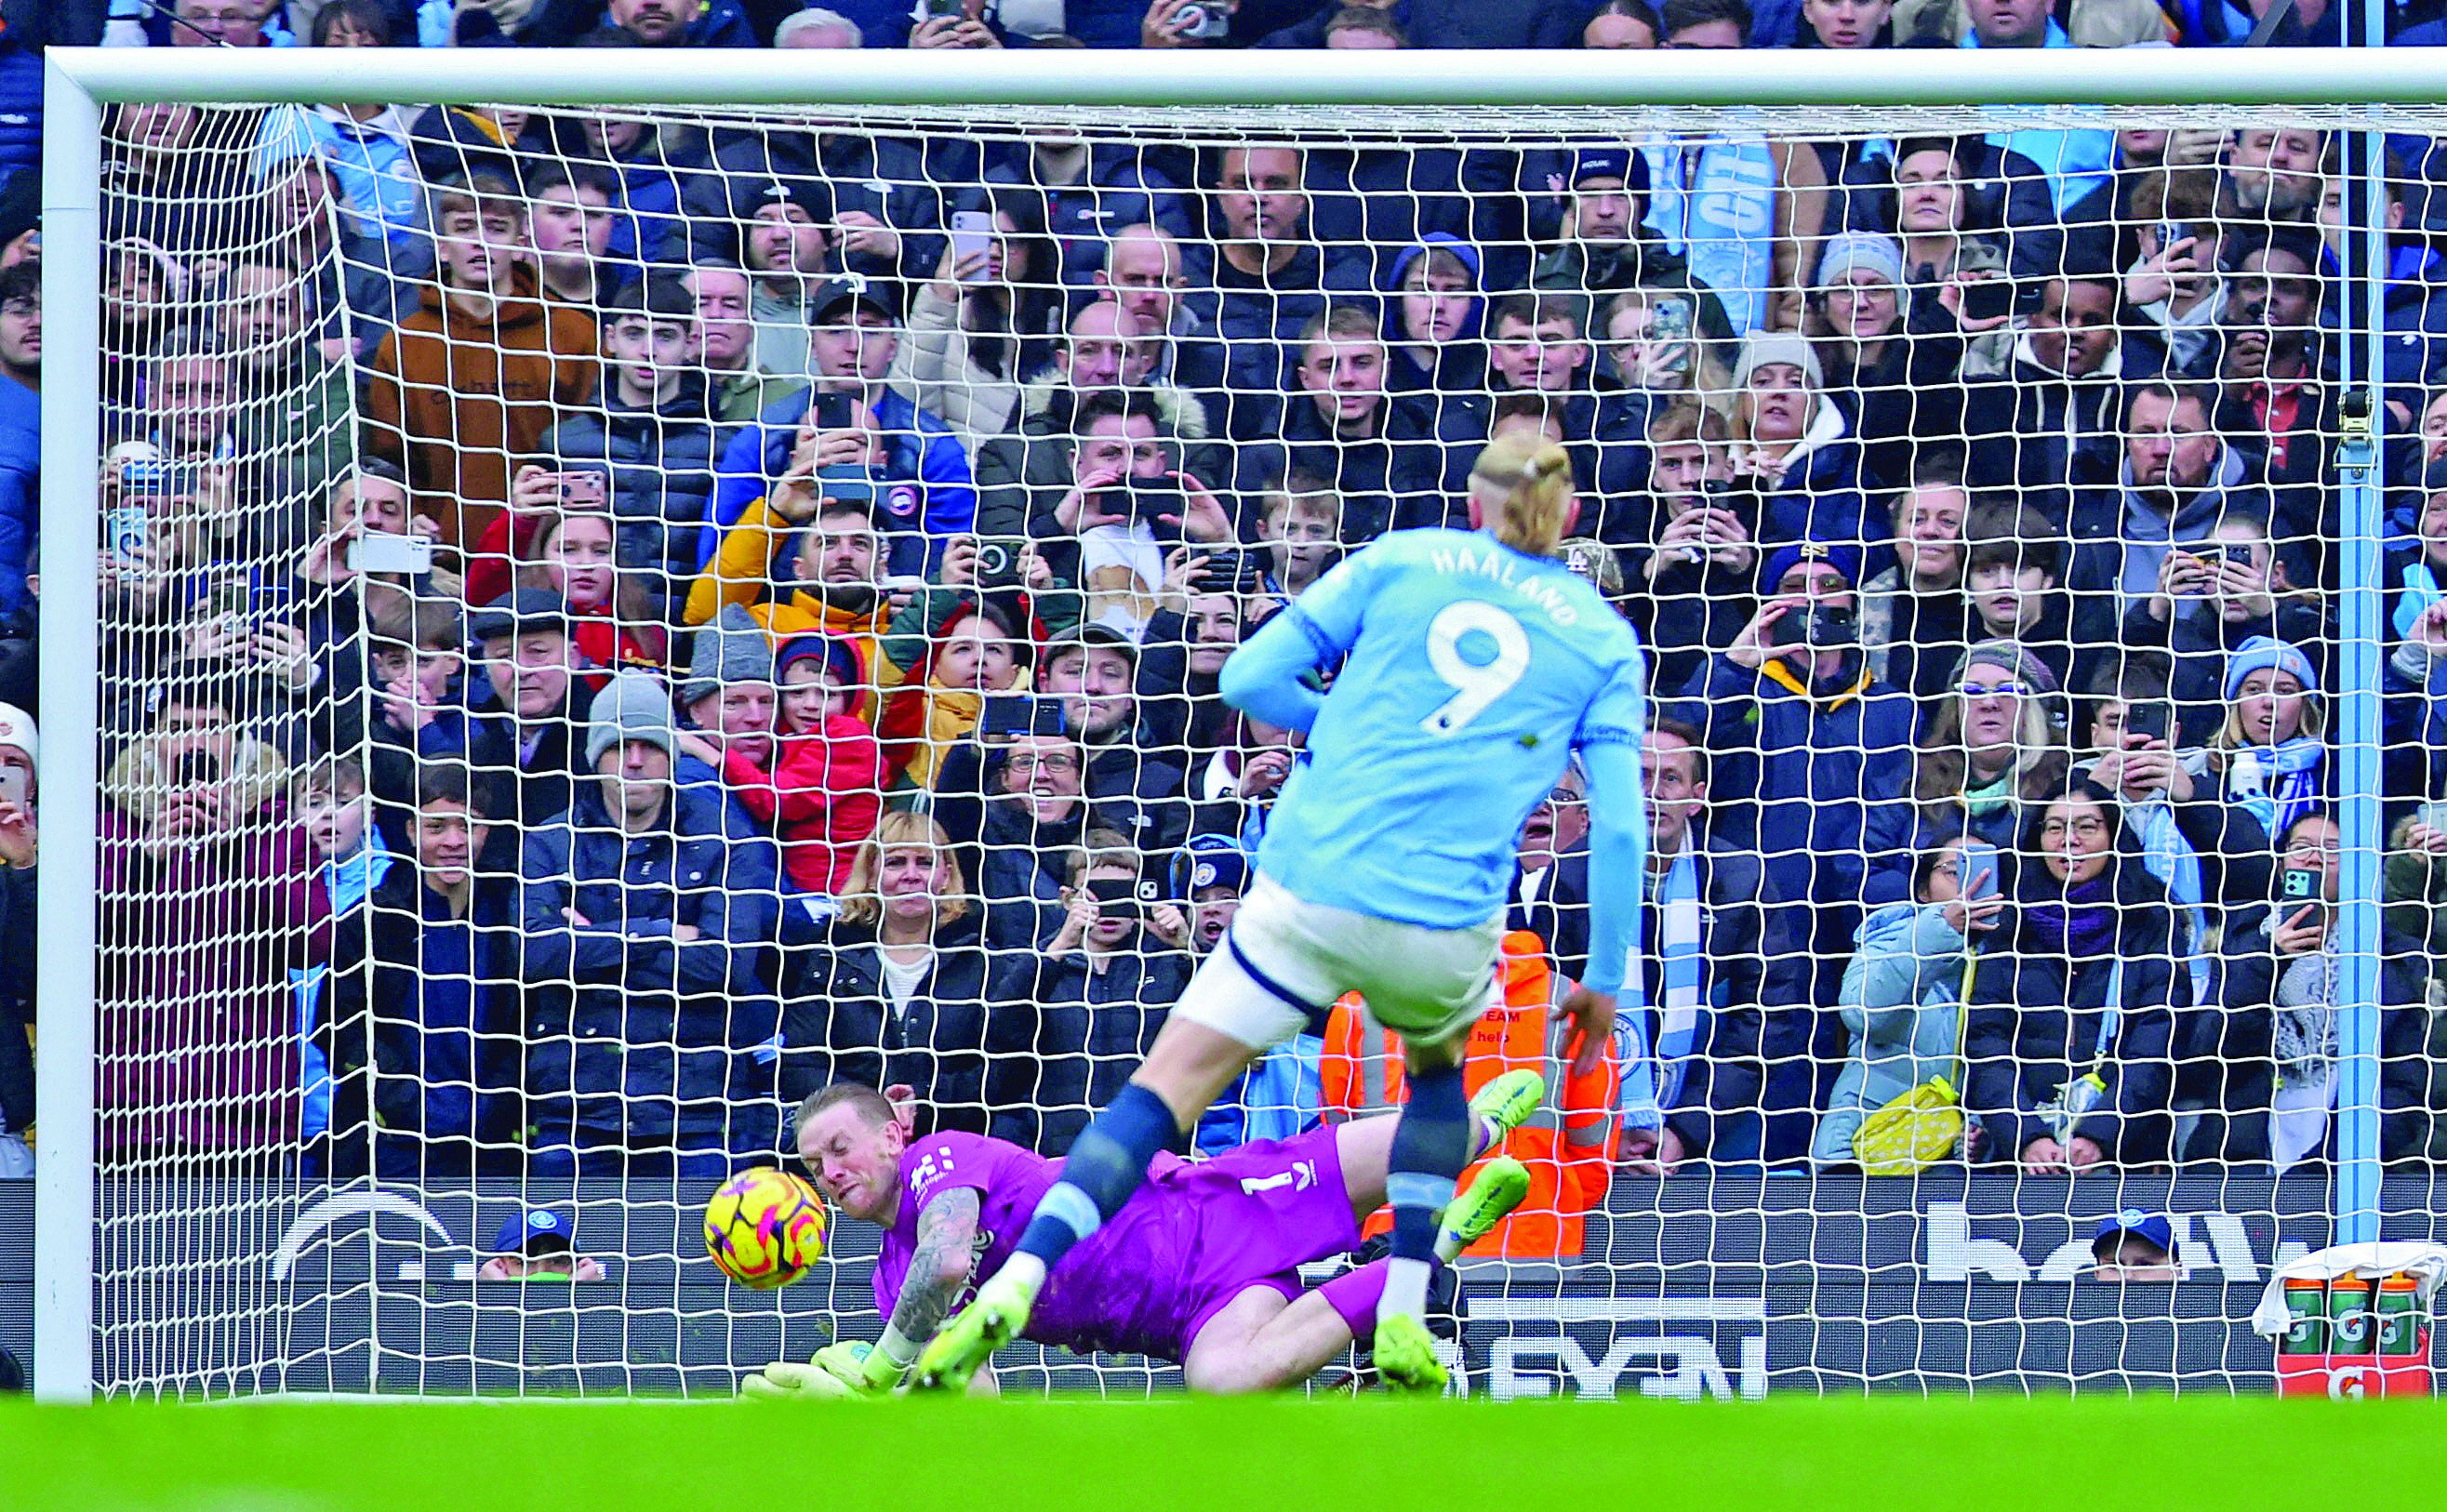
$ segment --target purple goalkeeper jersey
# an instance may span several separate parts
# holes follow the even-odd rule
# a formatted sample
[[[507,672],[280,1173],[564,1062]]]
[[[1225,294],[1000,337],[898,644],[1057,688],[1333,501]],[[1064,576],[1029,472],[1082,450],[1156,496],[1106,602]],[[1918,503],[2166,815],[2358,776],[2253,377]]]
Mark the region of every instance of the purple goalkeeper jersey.
[[[1244,1290],[1261,1285],[1295,1296],[1298,1266],[1355,1248],[1359,1240],[1330,1128],[1280,1142],[1260,1142],[1196,1164],[1167,1153],[1157,1156],[1145,1187],[1055,1268],[1032,1312],[1026,1338],[1078,1352],[1128,1352],[1178,1361],[1207,1320]],[[968,1189],[980,1194],[973,1282],[995,1275],[1013,1254],[1039,1201],[1058,1177],[1059,1162],[998,1139],[951,1131],[915,1141],[899,1165],[903,1200],[876,1262],[872,1284],[878,1309],[889,1317],[906,1282],[922,1208],[946,1191]]]

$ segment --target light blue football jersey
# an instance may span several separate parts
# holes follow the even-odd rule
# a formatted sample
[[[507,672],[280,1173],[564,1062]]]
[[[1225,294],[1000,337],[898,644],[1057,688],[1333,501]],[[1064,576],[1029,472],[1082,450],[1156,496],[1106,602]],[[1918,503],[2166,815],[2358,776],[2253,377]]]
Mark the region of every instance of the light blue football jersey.
[[[1304,633],[1319,668],[1347,656],[1314,719],[1304,755],[1277,802],[1257,858],[1260,870],[1303,900],[1432,929],[1476,927],[1504,908],[1515,868],[1517,836],[1529,811],[1552,790],[1578,747],[1620,742],[1636,761],[1646,718],[1643,663],[1634,632],[1590,585],[1557,560],[1516,552],[1484,533],[1428,528],[1389,534],[1332,570],[1261,633]]]

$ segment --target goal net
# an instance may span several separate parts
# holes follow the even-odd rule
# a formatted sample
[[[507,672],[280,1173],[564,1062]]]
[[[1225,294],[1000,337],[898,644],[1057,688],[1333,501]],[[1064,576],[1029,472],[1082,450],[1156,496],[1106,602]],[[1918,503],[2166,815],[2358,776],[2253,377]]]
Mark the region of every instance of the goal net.
[[[1569,456],[1580,511],[1562,555],[1636,627],[1650,657],[1646,876],[1591,875],[1578,776],[1529,815],[1470,1084],[1517,1065],[1549,1073],[1546,1101],[1509,1143],[1535,1174],[1526,1206],[1466,1261],[1457,1357],[1495,1395],[2267,1388],[2269,1346],[2246,1322],[2276,1262],[2346,1237],[2430,1235],[2443,807],[2433,758],[2447,553],[2436,113],[2426,108],[536,108],[228,104],[105,107],[101,406],[96,1056],[95,1387],[108,1393],[731,1392],[744,1370],[880,1328],[868,1279],[881,1231],[836,1212],[827,1260],[779,1294],[726,1285],[696,1229],[720,1177],[794,1155],[796,1103],[834,1080],[912,1087],[920,1129],[992,1134],[1058,1157],[1130,1072],[1236,907],[1302,743],[1220,700],[1231,648],[1388,529],[1466,525],[1471,464],[1492,436],[1544,434]],[[1263,1061],[1198,1126],[1202,1152],[1392,1111],[1399,1049],[1348,1000]],[[1568,1075],[1546,1014],[1587,968],[1591,893],[1637,885],[1647,902],[1634,993],[1596,1074]],[[1178,1378],[1133,1359],[1027,1355],[1009,1380],[1133,1392]],[[2381,141],[2378,262],[2348,261],[2349,168]],[[1494,654],[1464,637],[1456,687]]]

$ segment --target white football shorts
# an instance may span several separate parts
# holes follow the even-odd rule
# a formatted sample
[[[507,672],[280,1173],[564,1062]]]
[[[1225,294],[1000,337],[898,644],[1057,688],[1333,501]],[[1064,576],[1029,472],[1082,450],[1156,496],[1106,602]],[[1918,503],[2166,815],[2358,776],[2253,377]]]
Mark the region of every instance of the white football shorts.
[[[1440,1044],[1468,1030],[1485,1011],[1494,991],[1492,970],[1502,936],[1502,916],[1464,929],[1438,929],[1387,920],[1303,900],[1261,874],[1245,896],[1224,940],[1199,970],[1172,1012],[1257,1049],[1272,1048],[1304,1030],[1318,1032],[1337,997],[1356,989],[1377,1022],[1413,1041]]]

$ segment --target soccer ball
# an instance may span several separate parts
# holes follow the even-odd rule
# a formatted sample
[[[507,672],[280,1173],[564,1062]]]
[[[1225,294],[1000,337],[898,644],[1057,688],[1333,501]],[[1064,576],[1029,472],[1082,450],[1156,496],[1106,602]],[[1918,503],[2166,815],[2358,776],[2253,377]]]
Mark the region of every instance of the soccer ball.
[[[820,1196],[802,1178],[772,1167],[756,1167],[730,1178],[710,1200],[703,1221],[708,1251],[719,1268],[733,1280],[753,1290],[775,1289],[798,1280],[823,1254],[826,1219]]]

